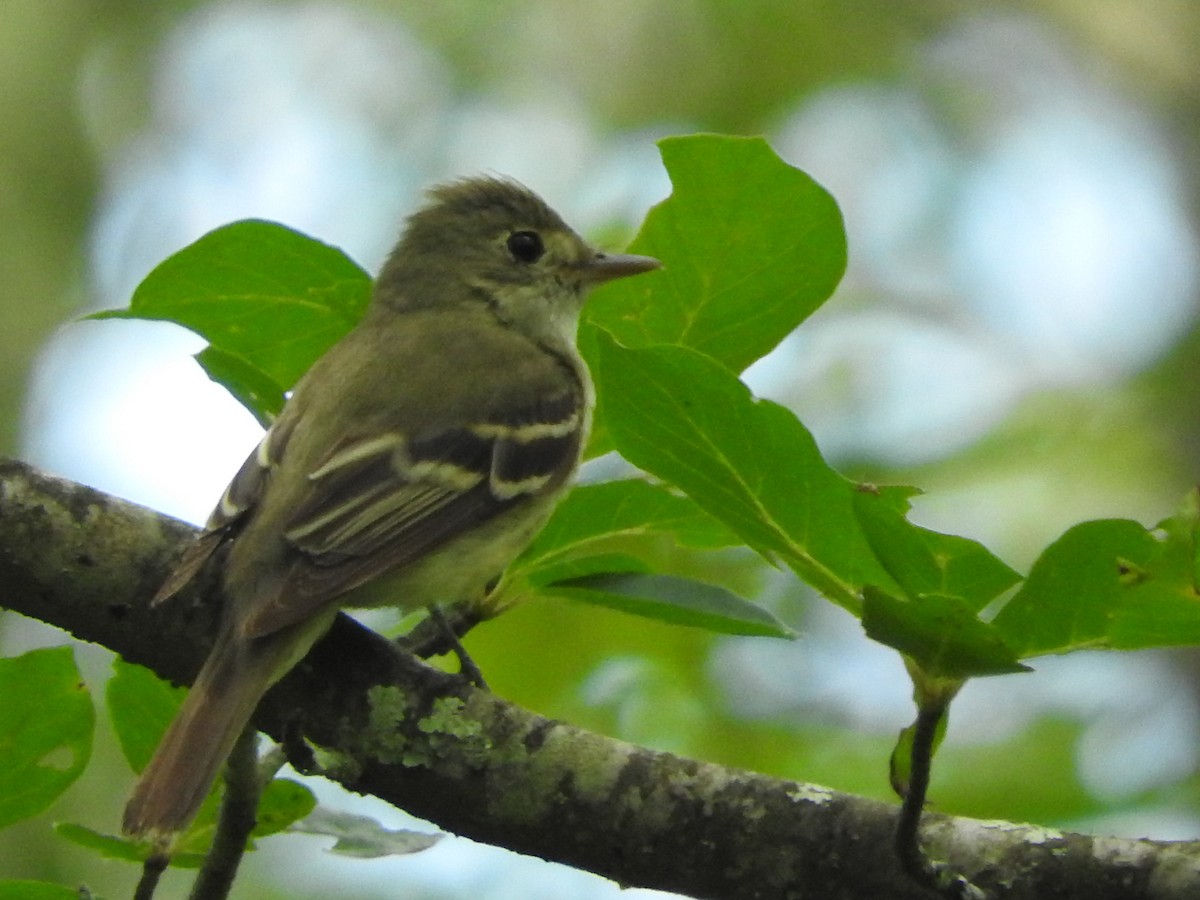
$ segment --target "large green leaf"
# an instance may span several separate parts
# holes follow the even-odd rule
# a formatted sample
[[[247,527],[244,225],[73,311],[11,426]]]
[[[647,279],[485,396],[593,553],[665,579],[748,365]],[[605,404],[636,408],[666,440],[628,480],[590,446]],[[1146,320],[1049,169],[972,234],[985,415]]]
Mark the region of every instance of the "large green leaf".
[[[830,468],[821,457],[812,436],[789,410],[768,401],[756,400],[728,369],[698,352],[682,347],[625,348],[604,334],[597,340],[594,367],[599,387],[607,399],[606,418],[618,450],[634,464],[681,488],[703,509],[720,520],[766,558],[780,560],[832,600],[858,613],[861,586],[874,583],[892,591],[896,584],[874,556],[856,515],[853,498],[859,487]]]
[[[763,139],[703,134],[663,139],[658,145],[673,188],[671,196],[651,211],[629,250],[658,257],[664,264],[663,271],[612,285],[588,304],[585,318],[631,348],[672,343],[696,349],[738,372],[767,353],[827,299],[842,276],[846,261],[846,244],[840,213],[832,197],[806,174],[782,161]],[[584,331],[588,351],[595,335]]]
[[[246,219],[214,230],[160,263],[137,287],[128,309],[102,312],[95,318],[135,318],[173,321],[196,332],[208,340],[214,352],[200,356],[213,378],[223,383],[232,372],[241,388],[233,391],[242,402],[256,402],[254,395],[263,396],[263,406],[250,409],[261,418],[280,407],[283,395],[326,349],[358,322],[369,298],[370,277],[341,251],[277,223]]]
[[[94,713],[90,695],[75,664],[72,649],[67,646],[30,651],[18,657],[0,659],[0,759],[0,828],[33,816],[46,809],[84,770],[91,753]]]

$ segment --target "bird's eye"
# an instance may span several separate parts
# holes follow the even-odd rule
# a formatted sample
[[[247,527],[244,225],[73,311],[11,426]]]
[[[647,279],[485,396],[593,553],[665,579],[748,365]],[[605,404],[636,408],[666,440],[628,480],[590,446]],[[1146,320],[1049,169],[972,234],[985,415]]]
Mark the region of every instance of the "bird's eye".
[[[533,231],[518,231],[509,236],[506,243],[507,248],[515,260],[528,264],[534,263],[543,256],[545,249],[543,242],[539,234]]]

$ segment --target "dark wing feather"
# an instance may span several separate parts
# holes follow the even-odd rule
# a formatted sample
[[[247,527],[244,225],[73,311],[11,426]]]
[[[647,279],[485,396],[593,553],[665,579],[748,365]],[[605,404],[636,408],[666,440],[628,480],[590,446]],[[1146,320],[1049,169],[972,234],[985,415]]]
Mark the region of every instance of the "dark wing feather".
[[[307,500],[293,511],[285,537],[313,566],[330,571],[382,553],[387,555],[389,569],[415,559],[468,522],[467,511],[483,512],[492,496],[485,482],[487,469],[480,470],[491,447],[484,445],[476,449],[476,460],[464,460],[460,445],[448,440],[440,442],[441,456],[416,455],[416,447],[404,445],[398,439],[390,446],[379,446],[369,456],[357,451],[353,443],[344,444],[311,476],[314,486]]]
[[[151,601],[152,605],[160,604],[174,597],[196,577],[228,536],[228,529],[224,527],[215,530],[206,530],[190,543],[166,580],[160,587]]]

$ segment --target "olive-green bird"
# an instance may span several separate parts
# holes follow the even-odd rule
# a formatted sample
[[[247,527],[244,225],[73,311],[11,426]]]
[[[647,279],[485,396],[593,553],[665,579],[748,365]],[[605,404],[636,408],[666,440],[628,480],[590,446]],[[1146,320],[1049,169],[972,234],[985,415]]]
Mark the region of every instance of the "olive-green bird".
[[[217,640],[178,714],[135,788],[124,814],[125,832],[163,842],[188,825],[267,688],[295,665],[327,630],[339,608],[394,605],[406,610],[480,596],[544,524],[574,474],[588,432],[593,390],[575,343],[578,317],[590,287],[660,266],[650,257],[606,254],[589,245],[537,196],[513,181],[475,177],[432,189],[429,204],[413,215],[378,278],[366,316],[301,378],[281,414],[233,479],[211,519],[157,595],[156,603],[176,594],[210,562],[222,565],[223,611]]]

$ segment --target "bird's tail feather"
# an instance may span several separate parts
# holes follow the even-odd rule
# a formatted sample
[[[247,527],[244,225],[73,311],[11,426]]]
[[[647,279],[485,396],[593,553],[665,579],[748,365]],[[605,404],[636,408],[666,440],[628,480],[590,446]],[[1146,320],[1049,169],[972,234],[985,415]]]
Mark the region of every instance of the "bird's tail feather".
[[[227,633],[218,640],[181,707],[137,783],[124,812],[123,825],[125,833],[162,841],[187,827],[207,795],[218,772],[273,678],[275,655]]]

